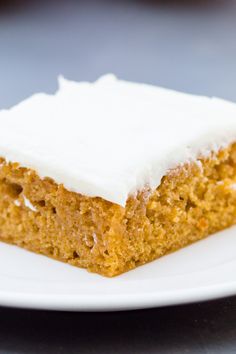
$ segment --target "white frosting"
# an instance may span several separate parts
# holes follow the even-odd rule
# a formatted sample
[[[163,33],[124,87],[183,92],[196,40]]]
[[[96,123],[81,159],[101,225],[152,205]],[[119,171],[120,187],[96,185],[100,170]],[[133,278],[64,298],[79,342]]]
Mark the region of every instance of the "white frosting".
[[[14,204],[19,207],[21,204],[19,200],[17,198],[15,201],[14,199]]]
[[[35,212],[37,211],[37,210],[32,204],[29,199],[24,196],[26,195],[23,195],[23,197],[24,205],[28,208]],[[19,207],[20,205],[21,207],[21,203],[20,200],[16,199],[15,201],[14,199],[14,204]]]
[[[29,199],[24,196],[26,195],[23,195],[24,202],[25,206],[33,211],[37,211],[37,210],[32,204]]]
[[[89,196],[99,196],[105,199],[124,206],[129,195],[134,193],[148,185],[152,190],[158,186],[163,175],[179,164],[195,159],[200,155],[207,155],[210,151],[219,149],[236,140],[236,105],[220,99],[194,96],[148,85],[127,82],[118,80],[112,75],[106,75],[94,83],[83,82],[78,83],[59,78],[59,89],[54,95],[36,94],[9,110],[0,111],[0,154],[9,161],[18,162],[23,166],[35,169],[41,177],[51,177],[58,183],[62,183],[68,189]]]

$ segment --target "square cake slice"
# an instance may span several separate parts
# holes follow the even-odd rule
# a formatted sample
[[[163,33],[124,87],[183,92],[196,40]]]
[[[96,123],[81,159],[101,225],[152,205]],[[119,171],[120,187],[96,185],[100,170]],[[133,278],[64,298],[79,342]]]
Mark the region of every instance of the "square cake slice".
[[[59,90],[54,95],[36,94],[12,108],[0,111],[0,240],[52,257],[106,276],[113,276],[132,269],[201,239],[236,223],[236,105],[220,99],[194,96],[148,85],[132,83],[118,80],[112,75],[106,75],[94,83],[83,82],[78,83],[59,78]]]

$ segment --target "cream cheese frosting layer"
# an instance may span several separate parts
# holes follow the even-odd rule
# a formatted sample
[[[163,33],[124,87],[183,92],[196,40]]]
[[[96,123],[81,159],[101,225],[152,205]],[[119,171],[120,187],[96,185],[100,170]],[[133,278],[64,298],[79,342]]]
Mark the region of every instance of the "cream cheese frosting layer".
[[[236,105],[220,99],[195,96],[148,85],[128,82],[116,79],[114,75],[105,75],[94,83],[82,82],[78,83],[59,77],[59,90],[53,95],[41,93],[36,94],[10,109],[0,111],[0,155],[13,162],[19,162],[22,166],[34,169],[42,177],[52,177],[57,183],[61,183],[69,190],[89,196],[97,196],[125,207],[128,196],[147,186],[154,189],[159,185],[162,177],[171,169],[182,163],[194,160],[201,155],[207,156],[212,150],[216,151],[236,140]]]

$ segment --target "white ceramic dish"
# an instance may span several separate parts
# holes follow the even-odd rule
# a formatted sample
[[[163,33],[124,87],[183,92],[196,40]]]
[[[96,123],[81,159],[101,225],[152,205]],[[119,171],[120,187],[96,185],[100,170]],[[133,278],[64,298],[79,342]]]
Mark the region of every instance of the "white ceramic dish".
[[[0,243],[0,305],[25,308],[82,311],[105,311],[135,309],[181,304],[217,298],[236,294],[236,226],[188,247],[149,264],[112,279],[107,279],[95,274],[91,274],[86,271],[23,250],[16,247]]]

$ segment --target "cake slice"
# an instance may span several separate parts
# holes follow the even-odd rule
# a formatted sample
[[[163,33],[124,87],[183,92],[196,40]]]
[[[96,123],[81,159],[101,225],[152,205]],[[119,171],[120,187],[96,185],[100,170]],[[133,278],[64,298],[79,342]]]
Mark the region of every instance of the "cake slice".
[[[94,83],[83,82],[77,83],[60,78],[58,91],[54,95],[36,94],[14,107],[0,112],[0,240],[52,257],[106,276],[113,276],[129,270],[176,250],[236,223],[236,105],[220,99],[194,96],[152,86],[121,81],[108,74]]]

